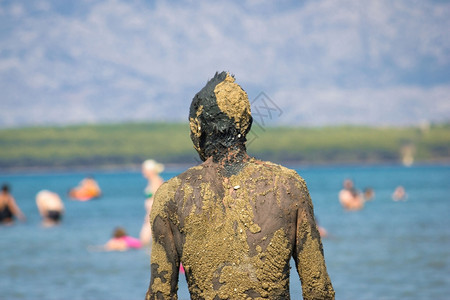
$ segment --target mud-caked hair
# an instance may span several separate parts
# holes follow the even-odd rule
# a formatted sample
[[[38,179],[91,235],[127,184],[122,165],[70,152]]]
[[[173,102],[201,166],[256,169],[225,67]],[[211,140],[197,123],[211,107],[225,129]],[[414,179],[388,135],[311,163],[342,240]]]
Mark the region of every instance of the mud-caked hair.
[[[234,146],[245,147],[246,137],[251,128],[252,120],[250,105],[247,94],[235,81],[234,77],[226,72],[216,73],[201,91],[196,94],[191,103],[189,116],[190,128],[190,135],[195,148],[203,161],[216,153]]]

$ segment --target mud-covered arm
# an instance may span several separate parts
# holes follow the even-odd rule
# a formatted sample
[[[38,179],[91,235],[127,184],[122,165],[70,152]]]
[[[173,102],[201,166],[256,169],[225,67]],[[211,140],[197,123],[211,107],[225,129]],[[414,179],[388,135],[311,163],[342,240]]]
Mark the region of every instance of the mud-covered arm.
[[[295,246],[294,257],[302,286],[303,300],[314,299],[334,299],[334,292],[326,267],[323,253],[323,249],[320,237],[314,218],[313,206],[306,185],[302,182],[301,189],[301,199],[297,213],[296,245]]]
[[[153,299],[177,299],[179,264],[179,258],[176,249],[173,234],[170,226],[170,222],[169,218],[170,214],[169,204],[173,199],[173,194],[169,184],[164,184],[156,193],[150,217],[150,221],[152,226],[152,233],[151,270],[151,277],[148,291],[146,295],[146,300]]]

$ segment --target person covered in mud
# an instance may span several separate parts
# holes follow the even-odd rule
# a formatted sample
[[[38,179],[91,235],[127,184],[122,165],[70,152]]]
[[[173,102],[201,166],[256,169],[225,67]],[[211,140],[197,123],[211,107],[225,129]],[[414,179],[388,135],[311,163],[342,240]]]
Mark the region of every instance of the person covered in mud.
[[[320,235],[315,222],[312,202],[304,180],[294,171],[273,163],[261,161],[251,157],[246,152],[246,134],[250,131],[252,120],[247,93],[235,81],[234,77],[225,72],[214,76],[194,98],[191,105],[189,117],[192,142],[203,163],[171,179],[162,185],[156,193],[150,219],[153,230],[151,261],[151,277],[146,299],[175,299],[178,287],[179,265],[183,264],[191,299],[289,299],[290,258],[294,258],[302,286],[303,299],[334,299],[334,291],[327,272]]]

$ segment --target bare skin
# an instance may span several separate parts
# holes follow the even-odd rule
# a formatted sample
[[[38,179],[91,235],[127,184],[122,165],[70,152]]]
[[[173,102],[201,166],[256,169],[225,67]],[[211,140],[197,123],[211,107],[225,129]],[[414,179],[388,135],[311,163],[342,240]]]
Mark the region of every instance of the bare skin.
[[[64,212],[64,206],[62,201],[58,194],[51,192],[47,190],[41,190],[36,196],[36,203],[40,214],[43,219],[41,224],[46,227],[52,226],[58,224],[60,220],[56,221],[49,216],[49,212],[52,212],[60,214],[62,216]]]
[[[353,211],[361,210],[364,206],[364,199],[362,194],[358,193],[354,189],[353,182],[348,179],[344,181],[344,189],[342,189],[339,193],[339,200],[341,204],[346,210]]]
[[[164,182],[163,178],[159,174],[159,170],[155,167],[150,168],[143,165],[142,172],[143,176],[148,180],[148,185],[145,190],[148,196],[145,202],[145,206],[146,212],[143,224],[140,233],[140,239],[143,245],[151,245],[151,229],[149,216],[152,209],[154,199],[154,195],[158,189]]]
[[[5,208],[9,208],[9,209],[13,216],[17,217],[20,220],[25,222],[26,218],[16,203],[15,199],[14,198],[10,193],[8,188],[4,186],[0,192],[0,210],[2,210]],[[13,219],[11,218],[6,218],[1,220],[1,223],[5,224],[9,224],[13,223]]]
[[[156,193],[151,216],[153,239],[151,259],[151,279],[146,299],[177,299],[178,278],[180,262],[184,267],[191,299],[290,299],[289,289],[290,259],[294,259],[302,283],[303,299],[334,299],[334,291],[326,269],[321,240],[314,218],[313,206],[304,180],[294,171],[272,163],[260,161],[248,156],[239,133],[235,145],[211,147],[202,137],[205,133],[194,132],[194,144],[200,155],[205,161],[163,184]],[[190,128],[204,128],[200,121]]]

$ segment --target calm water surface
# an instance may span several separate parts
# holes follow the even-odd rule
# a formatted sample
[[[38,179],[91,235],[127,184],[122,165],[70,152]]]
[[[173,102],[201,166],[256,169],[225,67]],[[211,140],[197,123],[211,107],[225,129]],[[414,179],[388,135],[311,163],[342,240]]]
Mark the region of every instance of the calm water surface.
[[[306,179],[320,225],[328,230],[330,237],[323,240],[325,255],[329,273],[336,291],[336,299],[450,299],[450,166],[420,166],[407,168],[398,166],[379,166],[375,167],[319,167],[297,168],[298,173]],[[0,299],[143,299],[149,282],[149,250],[104,253],[89,251],[88,246],[106,243],[116,225],[125,227],[130,235],[138,236],[145,212],[143,190],[146,183],[139,172],[93,172],[104,193],[101,199],[84,203],[71,201],[65,196],[69,188],[77,184],[87,173],[70,173],[20,174],[0,174],[0,182],[9,182],[17,202],[27,217],[27,222],[0,228]],[[43,188],[58,192],[62,197],[66,207],[66,214],[61,226],[42,229],[34,198],[37,192]],[[337,195],[345,178],[352,178],[359,189],[370,186],[375,190],[375,199],[367,204],[361,212],[344,212],[338,203]],[[293,269],[291,275],[291,299],[301,299],[301,289],[297,273]],[[392,202],[391,195],[397,185],[403,185],[409,195],[406,202]],[[179,287],[179,299],[189,299],[185,280],[181,277]],[[180,172],[167,172],[162,175],[167,180]]]

